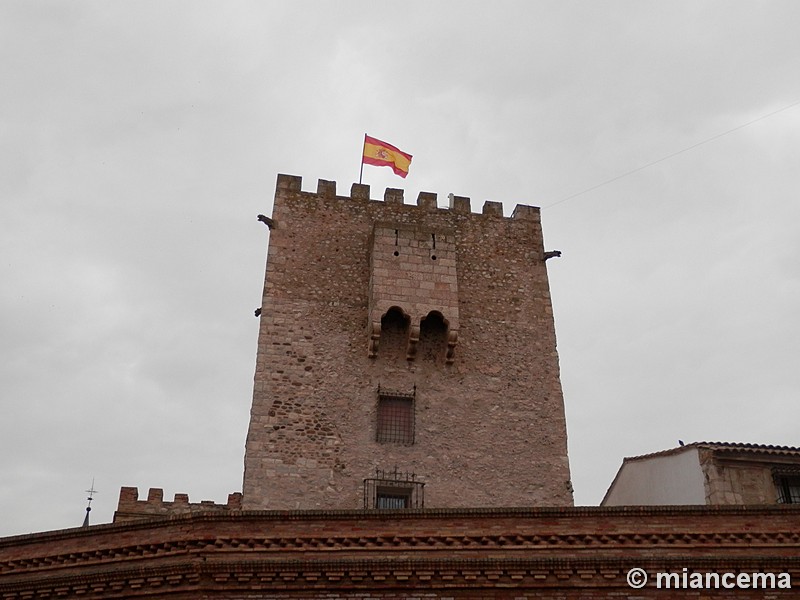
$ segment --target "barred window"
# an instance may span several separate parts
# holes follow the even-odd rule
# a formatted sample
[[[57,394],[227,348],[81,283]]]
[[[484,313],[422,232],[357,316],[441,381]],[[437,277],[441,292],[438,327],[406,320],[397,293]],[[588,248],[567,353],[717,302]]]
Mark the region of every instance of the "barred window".
[[[419,480],[416,474],[408,472],[400,472],[396,466],[392,471],[376,469],[375,476],[363,480],[363,492],[364,508],[369,509],[398,510],[403,509],[424,508],[424,482]]]
[[[776,474],[775,479],[778,495],[778,502],[784,504],[800,504],[800,475],[784,475]]]
[[[376,440],[380,443],[390,443],[406,445],[412,445],[414,441],[414,400],[413,396],[386,394],[379,392],[377,412],[377,431]]]

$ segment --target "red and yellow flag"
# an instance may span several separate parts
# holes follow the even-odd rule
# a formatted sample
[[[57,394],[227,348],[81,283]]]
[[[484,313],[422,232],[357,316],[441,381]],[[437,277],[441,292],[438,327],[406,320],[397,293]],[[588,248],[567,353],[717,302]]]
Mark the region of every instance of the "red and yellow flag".
[[[392,168],[395,174],[404,178],[407,176],[412,158],[412,155],[405,153],[392,145],[369,136],[365,135],[362,163],[377,166],[388,166]]]

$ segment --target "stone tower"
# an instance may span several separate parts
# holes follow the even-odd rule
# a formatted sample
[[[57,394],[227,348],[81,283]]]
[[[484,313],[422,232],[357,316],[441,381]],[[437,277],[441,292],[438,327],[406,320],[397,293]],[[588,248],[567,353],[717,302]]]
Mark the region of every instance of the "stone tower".
[[[449,209],[437,208],[436,194],[420,192],[416,206],[404,204],[403,190],[387,189],[382,202],[370,199],[369,185],[353,184],[350,196],[337,196],[335,182],[320,180],[316,193],[301,191],[301,177],[278,175],[263,297],[251,419],[246,446],[243,497],[244,509],[310,509],[478,507],[572,505],[565,418],[539,208],[518,204],[511,218],[504,218],[500,202],[485,202],[481,214],[471,212],[469,198],[451,196]]]

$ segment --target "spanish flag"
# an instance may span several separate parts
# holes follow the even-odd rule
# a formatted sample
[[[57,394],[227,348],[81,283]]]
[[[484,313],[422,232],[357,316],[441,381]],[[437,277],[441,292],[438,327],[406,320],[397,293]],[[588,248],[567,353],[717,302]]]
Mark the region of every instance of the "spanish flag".
[[[369,136],[365,135],[362,163],[377,166],[387,166],[391,167],[396,175],[405,178],[408,173],[410,164],[412,159],[412,155],[405,153],[392,145]]]

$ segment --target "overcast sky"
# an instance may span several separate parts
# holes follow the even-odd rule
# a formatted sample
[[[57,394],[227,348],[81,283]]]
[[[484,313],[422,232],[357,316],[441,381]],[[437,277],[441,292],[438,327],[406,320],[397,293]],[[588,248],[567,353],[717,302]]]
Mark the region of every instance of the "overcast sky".
[[[86,492],[95,477],[94,522],[110,522],[121,486],[162,487],[168,500],[177,492],[219,502],[240,489],[253,374],[268,230],[254,217],[270,213],[277,173],[301,175],[304,189],[314,191],[317,178],[336,180],[344,195],[357,178],[364,132],[414,155],[406,181],[384,168],[364,167],[373,198],[382,198],[384,187],[403,187],[410,202],[420,190],[470,196],[477,211],[485,199],[503,201],[508,216],[516,203],[541,205],[546,247],[564,252],[548,263],[558,338],[576,504],[598,504],[624,457],[674,447],[679,439],[798,445],[800,304],[800,104],[800,66],[799,1],[680,0],[459,2],[49,2],[5,0],[0,12],[0,536],[76,526],[83,520]],[[604,185],[597,185],[679,152],[674,156]]]

